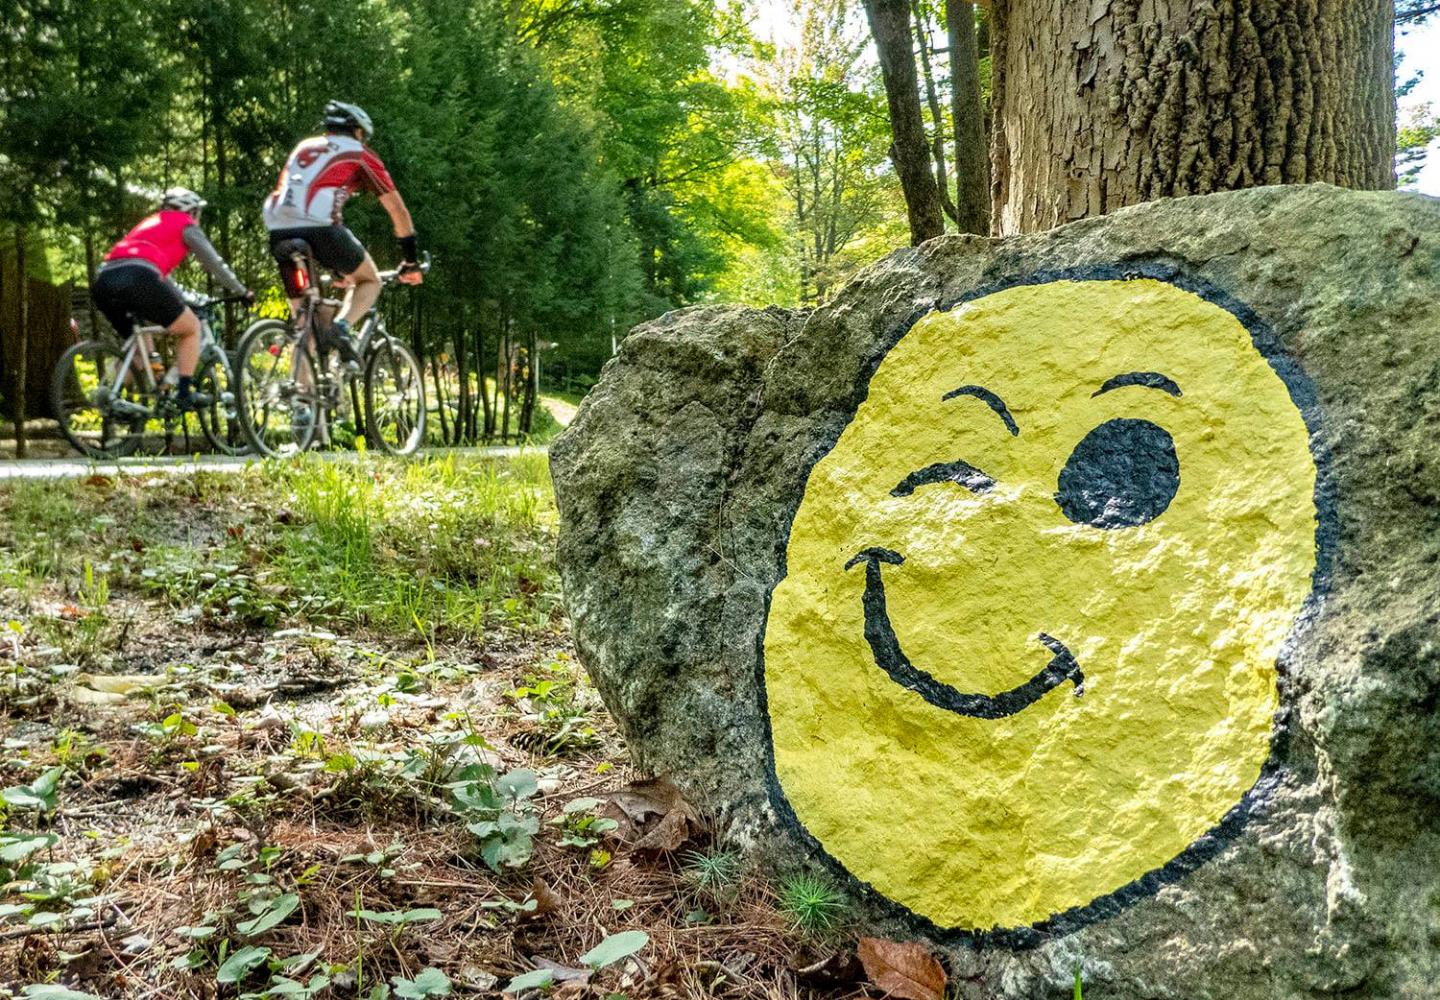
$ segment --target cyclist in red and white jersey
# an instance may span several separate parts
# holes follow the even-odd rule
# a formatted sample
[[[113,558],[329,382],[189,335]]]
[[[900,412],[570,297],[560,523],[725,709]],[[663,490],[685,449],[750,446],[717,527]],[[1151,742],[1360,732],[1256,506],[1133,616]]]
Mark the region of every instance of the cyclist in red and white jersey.
[[[402,280],[416,285],[421,282],[414,224],[403,200],[381,159],[365,144],[374,132],[371,120],[361,107],[333,100],[326,105],[324,116],[326,134],[302,140],[289,155],[276,187],[264,204],[264,221],[269,232],[272,254],[277,260],[293,312],[299,311],[301,292],[293,262],[276,249],[287,240],[304,239],[318,262],[349,282],[351,288],[342,317],[332,327],[346,361],[359,362],[350,333],[351,324],[362,319],[378,298],[380,287],[376,264],[352,232],[343,223],[343,206],[355,192],[373,192],[390,216],[401,251]]]

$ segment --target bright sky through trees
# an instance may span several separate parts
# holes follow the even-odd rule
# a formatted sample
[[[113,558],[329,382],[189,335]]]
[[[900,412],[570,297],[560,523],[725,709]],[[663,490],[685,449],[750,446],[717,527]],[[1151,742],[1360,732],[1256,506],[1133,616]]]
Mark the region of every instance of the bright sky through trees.
[[[1411,109],[1419,105],[1430,104],[1433,110],[1440,110],[1440,20],[1433,19],[1427,23],[1404,33],[1397,33],[1396,45],[1403,58],[1397,80],[1404,82],[1417,73],[1423,74],[1421,82],[1400,104],[1400,119],[1403,123],[1409,116]],[[1414,189],[1440,197],[1440,141],[1431,146],[1431,154]]]

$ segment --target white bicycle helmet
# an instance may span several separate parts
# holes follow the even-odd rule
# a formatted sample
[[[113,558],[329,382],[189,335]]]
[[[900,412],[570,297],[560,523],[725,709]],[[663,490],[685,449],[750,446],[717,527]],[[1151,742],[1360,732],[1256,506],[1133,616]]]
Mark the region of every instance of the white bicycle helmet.
[[[326,128],[346,131],[358,129],[362,132],[364,141],[368,141],[373,135],[373,124],[367,113],[357,105],[333,100],[327,103],[324,112],[324,124]]]
[[[161,210],[168,210],[185,212],[198,220],[201,213],[207,203],[200,195],[193,191],[182,187],[172,187],[164,192],[160,204]]]

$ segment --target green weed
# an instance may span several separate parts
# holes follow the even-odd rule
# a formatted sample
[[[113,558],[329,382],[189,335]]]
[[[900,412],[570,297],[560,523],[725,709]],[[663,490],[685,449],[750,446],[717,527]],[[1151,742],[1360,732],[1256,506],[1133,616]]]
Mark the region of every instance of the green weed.
[[[685,880],[700,893],[715,901],[724,902],[732,900],[736,894],[743,865],[740,855],[732,851],[717,850],[710,852],[690,851],[684,854],[682,872]]]
[[[839,924],[845,908],[845,898],[827,877],[807,872],[802,872],[788,877],[782,882],[779,897],[779,906],[798,930],[814,933],[830,930]]]
[[[529,736],[529,740],[521,739],[530,749],[553,755],[581,752],[598,745],[599,739],[591,720],[591,712],[599,704],[582,673],[566,654],[560,653],[534,673],[526,675],[520,685],[504,695],[515,706]]]
[[[539,814],[532,800],[538,792],[537,776],[529,770],[515,770],[500,776],[489,764],[474,764],[461,768],[456,781],[448,783],[452,807],[478,841],[481,858],[493,871],[524,866],[532,856],[534,836],[539,832]]]

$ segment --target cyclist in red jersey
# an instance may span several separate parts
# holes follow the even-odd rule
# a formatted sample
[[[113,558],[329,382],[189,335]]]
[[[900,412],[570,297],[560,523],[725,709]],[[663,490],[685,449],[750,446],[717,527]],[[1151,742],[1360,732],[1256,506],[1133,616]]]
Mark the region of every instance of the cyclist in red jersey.
[[[276,187],[264,204],[264,219],[293,313],[299,312],[301,291],[291,259],[277,250],[285,241],[305,240],[317,261],[346,280],[351,288],[343,314],[332,326],[343,356],[351,365],[359,362],[349,328],[369,311],[380,294],[379,276],[373,259],[343,222],[342,207],[353,193],[367,191],[376,194],[391,218],[401,253],[402,280],[418,285],[421,281],[414,224],[403,200],[381,159],[366,145],[374,130],[368,114],[355,105],[331,100],[323,113],[326,134],[302,140],[289,155]]]
[[[133,333],[136,319],[162,326],[177,337],[176,362],[179,379],[174,399],[182,409],[196,409],[212,402],[193,390],[193,380],[200,354],[200,323],[168,276],[192,252],[205,269],[233,293],[253,303],[254,295],[237,278],[201,230],[198,220],[206,203],[197,193],[180,187],[166,190],[157,211],[139,222],[110,250],[91,282],[91,298],[124,341]]]

